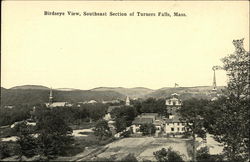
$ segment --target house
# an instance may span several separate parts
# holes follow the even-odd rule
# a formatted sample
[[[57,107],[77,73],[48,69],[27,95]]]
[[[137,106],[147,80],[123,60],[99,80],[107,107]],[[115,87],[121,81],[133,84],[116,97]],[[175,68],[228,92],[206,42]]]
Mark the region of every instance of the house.
[[[9,109],[11,109],[15,107],[11,105],[7,105],[3,107]]]
[[[54,108],[57,107],[66,107],[68,103],[66,102],[55,102],[51,103],[46,103],[46,107]]]
[[[165,119],[165,123],[164,132],[167,134],[180,134],[185,132],[186,128],[185,129],[186,123],[186,122],[182,120],[179,119],[181,118],[177,115],[170,115],[169,118]]]
[[[156,132],[161,132],[162,129],[164,125],[164,120],[163,122],[162,117],[159,116],[158,113],[142,113],[141,115],[137,116],[133,122],[132,123],[132,127],[133,133],[140,133],[140,126],[143,124],[154,124],[156,128]]]
[[[114,109],[121,108],[121,106],[109,106],[107,112],[104,117],[103,119],[108,121],[112,119],[111,114],[111,113]]]
[[[172,95],[171,93],[171,98],[166,100],[166,104],[165,102],[166,105],[171,107],[172,106],[177,107],[181,107],[182,103],[182,102],[179,98],[179,94],[175,93],[173,93]]]
[[[98,102],[94,100],[90,100],[89,102],[88,100],[88,104],[94,104]]]

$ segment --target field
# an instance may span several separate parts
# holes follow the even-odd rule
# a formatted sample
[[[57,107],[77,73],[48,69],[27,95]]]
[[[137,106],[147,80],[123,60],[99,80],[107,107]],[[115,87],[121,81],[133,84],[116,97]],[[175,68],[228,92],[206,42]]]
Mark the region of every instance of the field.
[[[145,137],[143,138],[126,138],[116,141],[113,142],[105,146],[106,150],[95,157],[100,158],[105,158],[114,157],[118,160],[123,157],[130,153],[134,154],[135,157],[140,161],[148,159],[149,160],[155,160],[154,155],[153,157],[153,152],[157,151],[163,148],[173,147],[173,150],[177,151],[182,155],[185,160],[190,160],[190,156],[188,154],[188,150],[190,147],[190,140],[184,139],[180,139],[174,138],[170,139],[166,138],[161,138]]]

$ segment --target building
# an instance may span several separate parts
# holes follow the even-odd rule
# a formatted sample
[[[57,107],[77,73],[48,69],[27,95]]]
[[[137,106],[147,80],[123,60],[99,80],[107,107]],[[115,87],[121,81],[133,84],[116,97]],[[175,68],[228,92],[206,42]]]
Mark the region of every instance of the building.
[[[165,123],[164,132],[168,134],[180,134],[185,132],[186,128],[185,129],[186,124],[187,123],[181,120],[180,121],[180,117],[175,115],[176,116],[171,115],[171,116],[168,117],[170,118],[165,119]]]
[[[140,126],[144,124],[154,124],[156,128],[156,132],[158,133],[161,132],[164,125],[164,122],[163,122],[161,117],[157,114],[159,113],[142,113],[142,114],[136,117],[132,123],[132,129],[133,133],[140,133]]]
[[[167,99],[165,104],[167,108],[168,113],[172,114],[176,114],[176,111],[181,108],[182,104],[182,102],[179,98],[179,94],[175,93],[172,94],[170,99]]]
[[[168,117],[164,119],[165,123],[164,129],[164,133],[169,134],[180,134],[185,132],[186,128],[185,129],[186,123],[186,122],[182,120],[177,110],[179,110],[181,108],[182,104],[182,102],[179,97],[179,94],[175,93],[174,92],[171,96],[171,98],[166,100],[166,102],[167,112],[169,113]]]
[[[111,112],[115,109],[121,108],[121,106],[109,106],[107,110],[107,112],[104,117],[103,119],[109,121],[112,119],[111,114]]]
[[[61,107],[72,107],[72,104],[71,104],[67,102],[53,102],[53,98],[52,87],[50,90],[49,99],[49,103],[45,103],[46,107],[50,108]]]
[[[126,106],[130,106],[130,100],[128,96],[126,98],[125,104]]]

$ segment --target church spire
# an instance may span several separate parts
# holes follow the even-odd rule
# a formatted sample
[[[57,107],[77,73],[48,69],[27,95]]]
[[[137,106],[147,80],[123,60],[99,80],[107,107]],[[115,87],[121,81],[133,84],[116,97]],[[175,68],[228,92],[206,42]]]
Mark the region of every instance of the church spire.
[[[128,106],[130,105],[130,101],[128,96],[127,96],[125,105]]]
[[[49,101],[49,105],[51,105],[53,101],[52,90],[52,86],[50,90]]]

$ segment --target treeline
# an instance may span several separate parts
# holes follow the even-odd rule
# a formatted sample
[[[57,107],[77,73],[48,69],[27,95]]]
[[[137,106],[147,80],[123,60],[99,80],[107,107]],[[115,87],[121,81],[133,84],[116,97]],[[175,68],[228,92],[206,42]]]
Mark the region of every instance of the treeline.
[[[28,105],[16,105],[18,106],[11,108],[13,109],[5,108],[1,108],[0,111],[0,126],[3,126],[13,124],[15,122],[25,120],[29,118],[30,118],[30,112],[32,109],[33,108]]]

